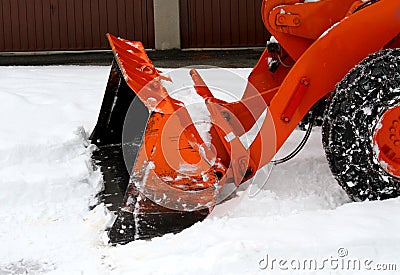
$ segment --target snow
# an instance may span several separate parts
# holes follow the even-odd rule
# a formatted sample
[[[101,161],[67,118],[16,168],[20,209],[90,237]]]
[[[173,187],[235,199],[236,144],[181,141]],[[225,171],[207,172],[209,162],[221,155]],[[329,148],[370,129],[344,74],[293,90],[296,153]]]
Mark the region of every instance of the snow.
[[[399,271],[400,222],[394,215],[400,211],[400,199],[377,202],[351,202],[332,177],[322,149],[320,128],[314,129],[308,143],[301,153],[286,164],[267,167],[259,172],[250,188],[239,192],[240,196],[216,207],[210,217],[176,235],[168,235],[148,241],[137,241],[121,246],[112,247],[107,244],[104,229],[112,222],[112,216],[103,205],[96,205],[95,196],[102,187],[101,174],[90,165],[90,157],[93,147],[87,145],[87,135],[94,128],[110,67],[51,66],[47,67],[0,67],[0,110],[2,119],[0,137],[0,222],[0,274],[269,274],[395,274],[395,271],[369,272],[368,269],[388,267],[376,264],[396,264]],[[224,89],[212,89],[222,97],[239,97],[244,85],[214,70],[200,72],[208,84],[216,80]],[[279,154],[283,156],[295,148],[304,133],[296,130]],[[324,269],[297,268],[304,260],[311,260]],[[361,271],[346,268],[342,261],[360,261]],[[241,69],[228,72],[245,77],[250,69]]]
[[[329,28],[322,33],[319,38],[323,38],[324,37],[332,30],[341,23],[339,22],[337,22],[334,24]]]

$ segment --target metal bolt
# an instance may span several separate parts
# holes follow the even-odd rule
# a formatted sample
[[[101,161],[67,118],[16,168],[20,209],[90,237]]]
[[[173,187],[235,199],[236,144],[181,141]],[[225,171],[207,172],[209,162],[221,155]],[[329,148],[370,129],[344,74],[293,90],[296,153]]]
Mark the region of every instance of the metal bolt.
[[[153,81],[151,85],[153,89],[159,89],[160,85],[161,84],[157,81]]]
[[[309,84],[309,82],[307,80],[303,79],[302,79],[300,83],[306,86],[310,85]]]

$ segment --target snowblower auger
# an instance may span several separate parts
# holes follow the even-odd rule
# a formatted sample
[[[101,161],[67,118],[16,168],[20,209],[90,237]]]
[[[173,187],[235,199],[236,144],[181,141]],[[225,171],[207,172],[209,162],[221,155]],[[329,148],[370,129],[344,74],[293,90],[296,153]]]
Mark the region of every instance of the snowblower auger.
[[[120,190],[116,192],[121,197],[127,184],[122,204],[118,204],[118,216],[109,234],[112,243],[123,243],[137,239],[159,236],[169,232],[177,232],[205,218],[215,205],[231,194],[237,186],[253,177],[258,169],[268,164],[302,119],[325,102],[326,109],[323,128],[324,145],[333,174],[353,199],[377,199],[397,196],[399,192],[400,163],[397,159],[397,141],[396,118],[400,116],[398,93],[400,89],[400,74],[397,59],[379,58],[398,54],[398,50],[378,52],[383,49],[399,47],[400,13],[400,2],[391,0],[352,1],[323,0],[315,2],[305,2],[301,0],[264,0],[262,8],[264,24],[277,41],[269,43],[249,77],[247,86],[240,101],[228,103],[216,98],[196,70],[190,70],[194,90],[203,98],[209,117],[206,133],[199,132],[184,102],[174,99],[166,88],[171,80],[159,73],[148,58],[140,42],[133,42],[107,35],[115,56],[98,122],[91,138],[100,149],[95,156],[102,168],[107,186],[109,181],[121,181]],[[368,105],[360,109],[366,121],[369,113],[374,114],[367,130],[360,137],[358,128],[344,127],[346,121],[359,118],[349,98],[360,95]],[[344,156],[359,153],[351,146],[344,151],[338,149],[341,144],[361,144],[369,148],[361,158]],[[343,176],[350,168],[353,173],[363,173],[358,182],[343,182],[348,178]],[[250,142],[246,143],[243,138],[251,132],[255,123],[262,120],[262,125]],[[336,85],[353,68],[360,63],[359,68],[368,65],[368,69],[355,69],[339,85],[335,96],[330,96]],[[364,99],[375,94],[373,86],[382,91],[377,94],[380,100],[375,107],[373,99]],[[367,72],[373,75],[362,79],[365,85],[351,86]],[[369,173],[369,168],[375,175],[364,182]],[[366,89],[363,93],[349,91],[360,89]],[[391,98],[382,100],[385,94]],[[343,110],[343,106],[349,106],[349,110]],[[119,167],[123,162],[125,171]],[[378,185],[369,183],[378,180]],[[391,69],[386,71],[385,64]]]
[[[94,154],[93,159],[101,167],[104,177],[105,189],[102,195],[103,200],[111,210],[118,212],[118,217],[109,233],[110,239],[113,243],[123,243],[136,239],[150,238],[172,232],[178,232],[205,218],[210,211],[206,208],[194,209],[190,212],[177,209],[167,208],[157,204],[140,194],[134,180],[148,178],[149,174],[143,175],[145,166],[151,166],[151,161],[147,159],[146,153],[151,153],[153,146],[163,147],[157,140],[158,128],[162,129],[165,122],[169,120],[169,127],[174,130],[173,119],[167,119],[176,109],[182,109],[181,114],[186,113],[179,102],[171,98],[162,90],[161,77],[148,58],[141,43],[137,42],[134,43],[108,35],[109,40],[115,55],[97,124],[90,138],[99,148]],[[163,175],[175,179],[179,176],[173,170],[168,170],[168,165],[164,165],[167,169]],[[197,189],[190,186],[190,182],[184,174],[180,183],[189,189]],[[180,142],[186,142],[186,148],[181,148],[181,152],[193,150],[188,148],[189,140],[183,136]],[[156,111],[155,107],[162,108],[162,113]],[[169,148],[176,148],[176,144],[171,144]],[[194,160],[198,159],[198,154],[194,154]],[[144,151],[143,157],[140,153],[142,147]],[[209,196],[208,189],[204,196]],[[151,93],[155,93],[154,97],[150,97]],[[163,196],[169,194],[164,191]],[[130,79],[129,74],[135,77]],[[146,131],[146,137],[143,136]]]

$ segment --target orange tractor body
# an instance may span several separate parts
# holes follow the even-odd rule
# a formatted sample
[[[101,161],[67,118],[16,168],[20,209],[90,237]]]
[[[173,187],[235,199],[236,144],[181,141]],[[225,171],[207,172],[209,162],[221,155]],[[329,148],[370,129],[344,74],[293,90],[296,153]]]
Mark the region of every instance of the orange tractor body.
[[[226,102],[214,97],[211,91],[196,70],[190,70],[194,89],[203,99],[210,116],[209,140],[204,140],[204,136],[197,129],[184,103],[175,99],[165,87],[170,80],[154,67],[140,42],[134,42],[107,35],[115,56],[108,86],[109,104],[103,102],[100,118],[91,138],[100,148],[117,143],[123,147],[129,140],[106,141],[109,135],[124,136],[125,127],[130,127],[130,120],[124,118],[131,102],[126,103],[125,109],[115,119],[116,99],[121,98],[122,89],[131,94],[129,99],[143,104],[141,114],[132,110],[132,116],[145,116],[145,129],[139,136],[138,148],[127,167],[130,176],[123,204],[118,211],[118,218],[110,232],[112,242],[124,242],[175,231],[156,230],[157,226],[162,223],[165,228],[198,213],[203,219],[215,205],[225,199],[237,186],[253,177],[257,170],[271,162],[277,152],[301,121],[322,101],[329,101],[331,93],[348,72],[368,56],[383,49],[400,47],[400,2],[393,0],[367,1],[341,0],[323,0],[316,2],[296,0],[263,0],[262,15],[265,26],[277,42],[270,42],[249,77],[247,86],[240,101]],[[391,129],[390,125],[383,130],[376,129],[373,139],[376,146],[387,147]],[[389,162],[391,167],[383,170],[395,178],[400,174],[400,162],[381,153],[377,160]],[[250,145],[243,144],[240,137],[247,134],[260,118],[263,123]],[[399,108],[392,107],[388,116],[390,121],[382,124],[389,124],[400,115]],[[146,214],[151,212],[161,216],[162,222],[152,221]],[[139,215],[144,222],[146,229],[141,230],[137,225]],[[109,121],[125,119],[125,125],[120,121],[116,129]],[[194,219],[187,223],[183,222],[183,228],[200,219]]]

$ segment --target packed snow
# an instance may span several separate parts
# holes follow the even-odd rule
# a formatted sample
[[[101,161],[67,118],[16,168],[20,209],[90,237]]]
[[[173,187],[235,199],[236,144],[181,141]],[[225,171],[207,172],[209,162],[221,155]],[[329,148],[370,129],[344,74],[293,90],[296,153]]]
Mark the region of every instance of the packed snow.
[[[114,218],[102,204],[97,204],[96,195],[102,188],[102,175],[91,163],[90,158],[93,147],[89,145],[87,138],[96,121],[110,68],[90,66],[51,66],[47,67],[0,67],[0,110],[2,118],[0,140],[0,222],[0,274],[256,274],[397,274],[400,269],[400,221],[396,218],[400,210],[400,199],[375,202],[351,202],[332,177],[322,149],[320,128],[314,129],[308,143],[301,153],[289,162],[278,166],[268,166],[259,172],[254,183],[246,190],[240,191],[238,197],[216,207],[210,217],[176,235],[168,235],[148,241],[139,241],[113,247],[107,244],[106,229]],[[243,84],[235,81],[241,77],[226,80],[218,71],[202,71],[206,82],[211,83],[216,80],[222,91],[233,91],[238,97]],[[305,133],[296,130],[278,155],[283,156],[295,147]],[[244,78],[250,73],[249,68],[228,71]]]

